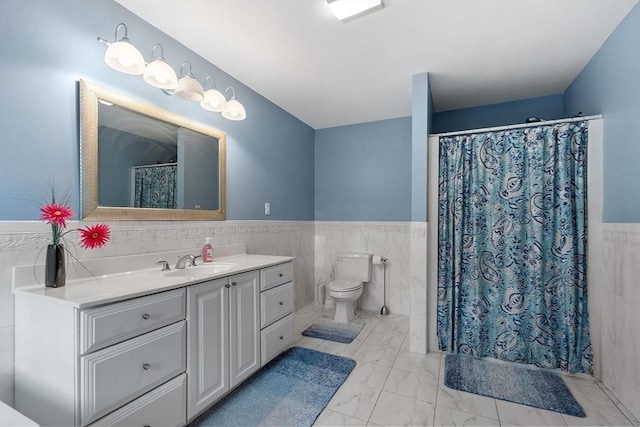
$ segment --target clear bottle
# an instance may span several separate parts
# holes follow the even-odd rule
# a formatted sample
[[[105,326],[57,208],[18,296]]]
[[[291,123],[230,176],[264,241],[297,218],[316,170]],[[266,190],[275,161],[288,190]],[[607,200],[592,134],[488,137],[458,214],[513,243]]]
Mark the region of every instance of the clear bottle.
[[[212,262],[213,260],[213,247],[211,243],[211,239],[212,238],[208,237],[205,239],[205,243],[202,249],[202,258],[203,262]]]

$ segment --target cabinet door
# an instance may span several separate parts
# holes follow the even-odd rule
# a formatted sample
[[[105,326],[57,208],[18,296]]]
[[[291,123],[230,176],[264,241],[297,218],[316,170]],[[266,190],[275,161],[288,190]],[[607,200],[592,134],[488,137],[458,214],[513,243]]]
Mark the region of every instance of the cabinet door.
[[[204,410],[229,390],[229,363],[228,358],[229,338],[228,315],[228,301],[229,285],[228,278],[223,278],[188,287],[187,321],[188,325],[187,341],[188,357],[187,362],[188,384],[188,391],[187,418],[191,419]]]
[[[230,361],[230,384],[232,389],[260,368],[260,317],[259,294],[259,272],[248,272],[242,274],[234,275],[229,278],[231,285],[229,297],[230,317],[230,349],[229,353]]]

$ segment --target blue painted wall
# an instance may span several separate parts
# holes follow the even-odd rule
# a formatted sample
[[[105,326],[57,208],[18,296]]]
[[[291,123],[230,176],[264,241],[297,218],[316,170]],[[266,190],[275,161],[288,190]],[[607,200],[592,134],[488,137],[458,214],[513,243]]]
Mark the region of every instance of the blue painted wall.
[[[431,123],[433,106],[429,82],[428,73],[415,74],[412,78],[412,134],[411,138],[412,142],[411,191],[411,221],[418,222],[423,222],[427,220],[427,140],[432,127]]]
[[[314,130],[203,59],[111,0],[78,1],[74,0],[1,0],[0,5],[0,87],[2,95],[0,106],[0,220],[34,220],[38,218],[38,205],[33,202],[52,179],[59,192],[70,191],[72,209],[79,212],[79,151],[77,91],[76,81],[82,78],[212,126],[227,132],[227,219],[312,220],[314,215],[313,183],[314,177]],[[191,61],[195,75],[201,82],[208,73],[215,77],[218,87],[234,86],[237,98],[245,105],[248,117],[245,121],[231,122],[200,108],[198,104],[170,97],[143,82],[141,76],[129,76],[112,70],[103,63],[105,47],[96,41],[97,35],[113,41],[115,26],[121,22],[127,23],[129,37],[148,60],[154,43],[162,43],[167,61],[178,71],[183,60]],[[264,204],[271,201],[272,216],[264,217]]]
[[[411,117],[400,118],[317,130],[315,138],[315,219],[319,221],[409,221],[411,217],[412,144],[411,139]]]
[[[453,131],[508,125],[521,123],[525,123],[526,118],[533,116],[547,120],[558,119],[564,117],[562,94],[520,100],[509,102],[462,109],[438,112],[433,115],[433,133],[441,133]],[[577,114],[579,110],[569,111],[570,116]]]
[[[565,92],[565,113],[581,109],[586,115],[603,113],[604,117],[603,165],[604,179],[604,221],[615,223],[640,223],[640,4],[637,4],[631,11],[594,56]]]

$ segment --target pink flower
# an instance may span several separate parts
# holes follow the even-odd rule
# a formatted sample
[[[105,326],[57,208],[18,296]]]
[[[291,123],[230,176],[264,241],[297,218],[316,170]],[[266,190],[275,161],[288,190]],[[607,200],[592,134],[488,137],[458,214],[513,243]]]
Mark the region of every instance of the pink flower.
[[[73,211],[67,206],[54,203],[44,205],[40,209],[41,215],[41,219],[46,222],[53,225],[62,227],[62,228],[66,227],[66,220],[74,215]]]
[[[86,249],[92,249],[98,247],[104,246],[110,238],[110,228],[105,224],[95,224],[84,228],[80,228],[76,229],[81,233],[81,246]]]

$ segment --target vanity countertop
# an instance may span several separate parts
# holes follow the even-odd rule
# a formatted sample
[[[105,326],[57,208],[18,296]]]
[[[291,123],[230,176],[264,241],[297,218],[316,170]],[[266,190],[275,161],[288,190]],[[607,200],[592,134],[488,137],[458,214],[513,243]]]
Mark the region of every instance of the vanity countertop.
[[[82,309],[182,287],[189,285],[275,265],[294,260],[294,257],[250,254],[245,253],[216,259],[214,263],[234,264],[231,268],[219,273],[191,276],[173,276],[160,271],[160,265],[154,268],[72,280],[67,280],[66,285],[59,288],[49,288],[42,285],[36,285],[20,287],[14,287],[14,294],[44,298],[52,302],[71,306]],[[195,270],[199,267],[185,267]]]

